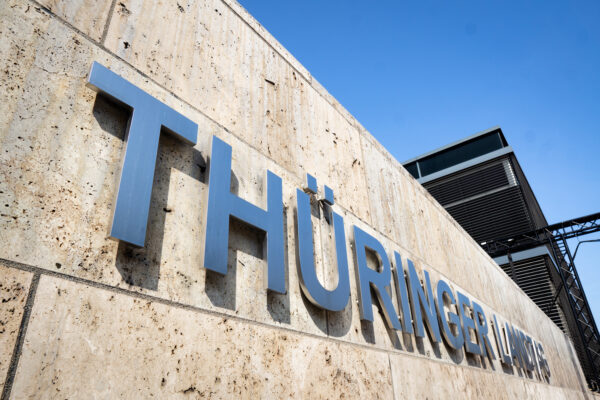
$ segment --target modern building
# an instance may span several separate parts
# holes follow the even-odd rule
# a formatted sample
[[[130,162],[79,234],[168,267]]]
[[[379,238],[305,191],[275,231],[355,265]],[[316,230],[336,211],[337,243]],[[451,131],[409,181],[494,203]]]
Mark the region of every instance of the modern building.
[[[557,240],[539,234],[548,231],[548,223],[512,148],[507,141],[500,127],[494,127],[404,162],[405,167],[473,238],[551,319],[559,327],[571,337],[589,382],[594,388],[597,383],[600,361],[596,356],[600,350],[597,329],[580,285],[568,286],[574,302],[581,302],[584,310],[580,313],[576,305],[572,307],[561,277],[561,265],[565,266],[568,255],[563,256]],[[585,217],[582,221],[597,224],[598,215]],[[574,269],[574,275],[565,275],[570,283],[578,278]]]

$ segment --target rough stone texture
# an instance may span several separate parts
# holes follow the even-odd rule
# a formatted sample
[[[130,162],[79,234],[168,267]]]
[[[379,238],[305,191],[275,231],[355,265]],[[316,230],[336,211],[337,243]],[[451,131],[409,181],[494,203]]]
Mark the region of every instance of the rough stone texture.
[[[252,324],[194,312],[151,302],[54,278],[42,277],[28,332],[12,392],[14,398],[31,398],[43,393],[49,397],[87,398],[92,392],[96,398],[191,398],[304,398],[317,399],[353,397],[375,399],[392,399],[391,378],[387,354]]]
[[[27,297],[32,277],[31,273],[5,267],[4,265],[0,264],[0,393],[2,392],[9,366],[13,353],[13,349],[16,343]]]
[[[394,383],[394,391],[397,399],[416,398],[442,399],[454,397],[459,394],[465,398],[482,399],[582,399],[587,398],[585,393],[571,389],[553,387],[535,382],[523,380],[512,376],[503,378],[496,374],[469,367],[456,368],[448,364],[438,363],[433,363],[421,358],[391,355],[392,378]]]
[[[180,9],[175,2],[159,2],[136,0],[124,0],[111,21],[106,42],[108,48],[223,126],[302,179],[306,172],[313,174],[320,182],[333,188],[340,203],[366,221],[370,219],[359,132],[283,58],[268,43],[259,39],[250,26],[219,0],[190,1]],[[153,12],[159,6],[161,13]]]
[[[95,285],[109,285],[110,291],[43,275],[12,394],[19,398],[31,393],[75,398],[93,392],[99,397],[140,397],[152,393],[167,395],[203,395],[253,397],[272,392],[278,397],[391,397],[392,371],[396,398],[431,389],[429,381],[404,384],[406,371],[441,382],[440,393],[465,393],[472,397],[570,396],[585,393],[585,384],[570,341],[443,209],[359,123],[235,1],[118,1],[112,11],[109,2],[42,2],[51,12],[28,0],[7,0],[0,7],[0,258],[28,264],[43,273],[54,272]],[[381,241],[393,263],[393,251],[414,262],[419,273],[426,268],[434,284],[441,278],[482,305],[489,319],[494,313],[543,343],[552,374],[549,386],[495,361],[484,360],[387,329],[375,300],[373,323],[360,321],[352,225],[358,226]],[[145,248],[137,249],[107,238],[129,113],[84,86],[92,61],[99,62],[199,124],[198,141],[192,148],[164,134],[160,139]],[[213,134],[233,146],[232,191],[264,209],[266,169],[282,177],[285,212],[287,295],[267,293],[262,284],[265,259],[261,233],[241,223],[231,223],[228,274],[222,277],[202,269],[201,244],[203,240],[210,142]],[[327,313],[310,304],[299,287],[296,234],[296,190],[303,187],[307,171],[335,190],[334,210],[344,217],[352,296],[344,312]],[[312,204],[317,275],[329,289],[335,287],[337,276],[332,227],[324,219],[322,207]],[[368,257],[369,267],[378,269],[376,257]],[[105,48],[97,42],[106,27]],[[70,378],[81,368],[83,373],[76,383]],[[367,382],[379,382],[377,392]]]
[[[108,17],[111,6],[111,1],[99,0],[38,0],[38,3],[45,7],[53,13],[60,17],[80,31],[97,41],[101,39]]]
[[[195,306],[238,315],[261,321],[295,326],[302,331],[325,334],[324,312],[309,314],[300,294],[296,275],[292,204],[295,200],[295,190],[302,182],[191,108],[175,99],[67,28],[44,14],[27,9],[26,5],[16,1],[16,8],[4,7],[3,30],[11,32],[2,43],[16,49],[34,47],[37,55],[24,54],[19,67],[10,67],[11,60],[1,61],[11,72],[11,90],[1,92],[3,113],[0,140],[5,150],[0,156],[0,188],[6,217],[0,229],[3,246],[1,257],[113,285],[121,286]],[[127,114],[85,87],[85,78],[94,59],[101,62],[198,122],[200,129],[197,148],[188,147],[166,136],[161,138],[145,249],[136,249],[106,238],[119,171]],[[200,243],[203,239],[205,176],[200,167],[207,158],[210,140],[214,133],[233,146],[232,168],[238,194],[248,200],[264,208],[263,189],[267,168],[282,176],[287,213],[289,274],[287,295],[267,295],[262,285],[263,254],[259,234],[239,225],[234,227],[231,234],[230,273],[225,277],[209,274],[201,266]]]

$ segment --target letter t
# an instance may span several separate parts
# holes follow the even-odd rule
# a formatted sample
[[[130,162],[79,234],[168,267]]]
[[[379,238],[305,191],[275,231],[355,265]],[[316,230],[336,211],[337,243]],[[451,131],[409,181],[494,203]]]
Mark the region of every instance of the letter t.
[[[187,118],[100,64],[94,61],[88,80],[88,87],[131,109],[132,111],[126,136],[126,148],[109,236],[140,247],[144,246],[158,146],[160,134],[163,128],[175,137],[194,146],[197,138],[197,124]]]

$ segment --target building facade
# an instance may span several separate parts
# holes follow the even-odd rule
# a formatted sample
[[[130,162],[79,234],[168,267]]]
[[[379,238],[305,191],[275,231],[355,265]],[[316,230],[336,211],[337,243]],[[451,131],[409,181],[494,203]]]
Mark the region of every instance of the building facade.
[[[577,307],[571,307],[567,293],[571,293],[571,300],[585,304],[585,294],[581,285],[574,285],[565,290],[560,274],[560,266],[567,263],[556,240],[539,240],[537,232],[548,230],[549,225],[513,150],[499,127],[493,127],[403,163],[406,168],[488,253],[500,266],[524,291],[573,341],[590,386],[597,390],[599,362],[595,356],[600,350],[598,330],[588,307],[579,315]],[[575,276],[566,275],[567,279],[579,279]]]
[[[236,2],[228,0],[188,1],[114,1],[8,0],[0,3],[0,294],[0,376],[2,398],[443,398],[454,395],[476,398],[591,398],[570,338],[507,275],[444,209],[308,72]]]

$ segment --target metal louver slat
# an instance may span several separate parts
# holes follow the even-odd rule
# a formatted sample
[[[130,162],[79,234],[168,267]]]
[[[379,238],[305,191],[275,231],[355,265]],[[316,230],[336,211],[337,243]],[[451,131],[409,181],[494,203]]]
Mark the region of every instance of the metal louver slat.
[[[503,163],[495,163],[484,168],[450,179],[429,186],[428,190],[439,203],[444,205],[495,189],[508,185],[509,181]]]
[[[457,205],[446,209],[458,223],[479,243],[498,237],[505,237],[529,231],[533,228],[531,219],[530,219],[519,187],[515,186]]]
[[[563,317],[558,305],[553,299],[556,292],[550,276],[546,263],[550,261],[544,256],[538,256],[538,257],[527,259],[521,261],[513,262],[514,274],[513,278],[521,288],[548,316],[553,322],[563,330],[565,329]],[[508,275],[512,277],[512,270],[509,264],[505,264],[500,266]]]

